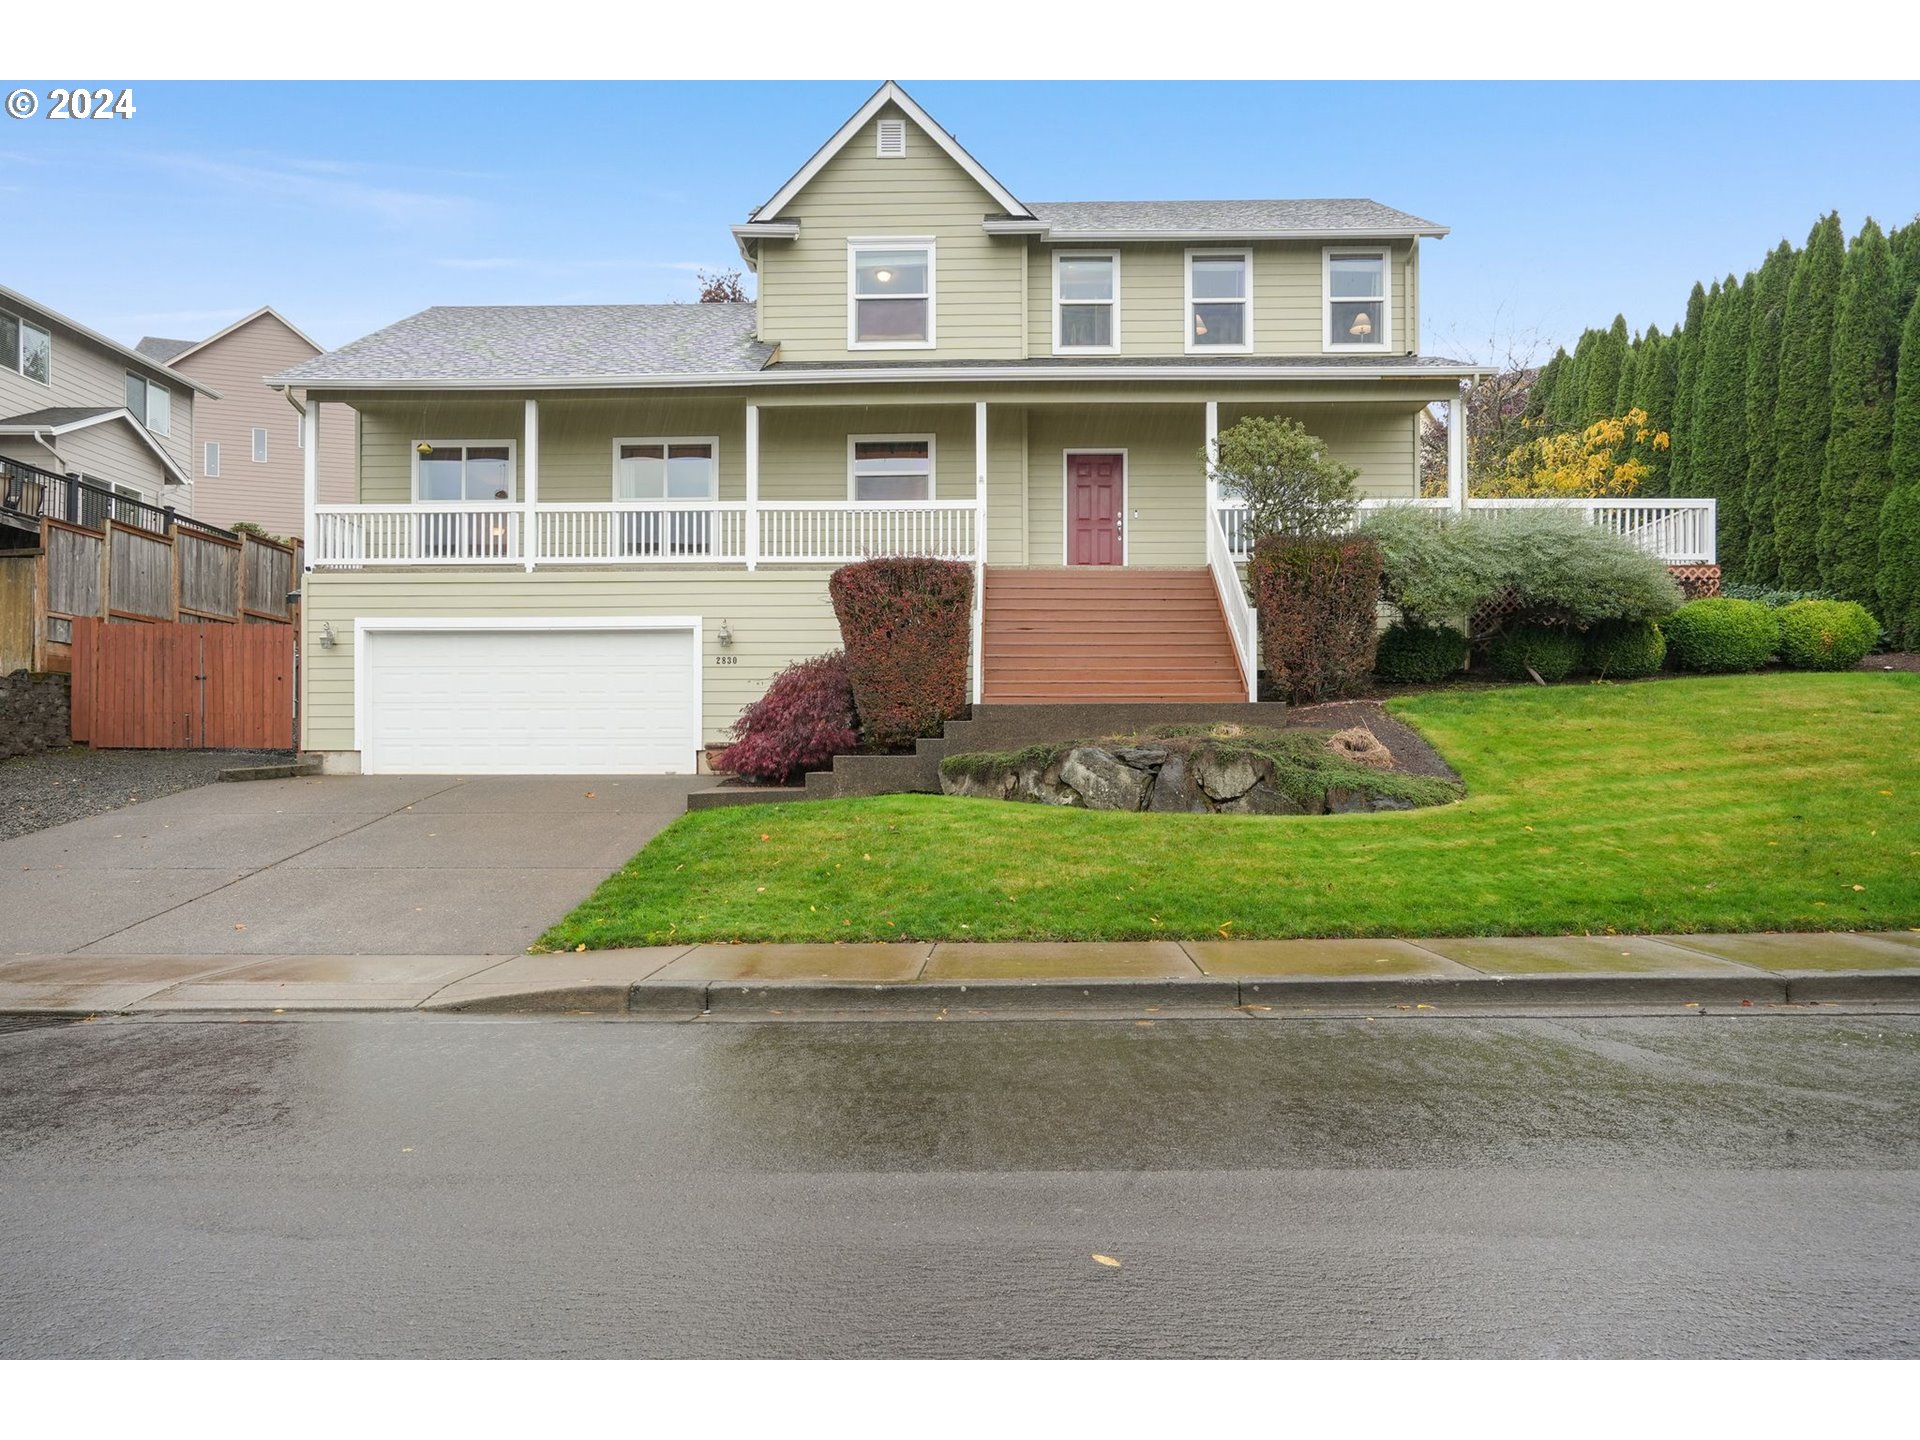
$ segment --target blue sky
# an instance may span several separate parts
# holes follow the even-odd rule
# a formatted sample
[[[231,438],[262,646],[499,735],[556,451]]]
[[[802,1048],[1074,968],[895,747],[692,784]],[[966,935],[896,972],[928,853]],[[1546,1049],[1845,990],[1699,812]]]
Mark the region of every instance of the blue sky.
[[[638,302],[690,297],[695,268],[736,262],[728,227],[777,188],[872,90],[868,83],[566,84],[139,83],[131,122],[0,121],[0,198],[15,219],[0,235],[0,280],[116,337],[202,335],[267,302],[326,345],[337,345],[431,304]],[[1920,209],[1915,167],[1896,158],[1920,154],[1920,86],[1856,84],[902,83],[1014,192],[1029,200],[1366,196],[1454,227],[1423,253],[1424,348],[1472,351],[1497,329],[1565,341],[1623,311],[1632,326],[1672,325],[1694,279],[1752,267],[1782,235],[1801,240],[1817,215],[1837,207],[1850,234],[1865,214],[1900,224]]]

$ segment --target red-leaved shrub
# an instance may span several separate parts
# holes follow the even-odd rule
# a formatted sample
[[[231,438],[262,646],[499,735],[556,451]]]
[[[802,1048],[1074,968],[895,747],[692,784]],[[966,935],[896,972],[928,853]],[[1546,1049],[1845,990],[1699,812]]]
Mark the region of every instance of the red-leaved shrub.
[[[1373,669],[1377,643],[1376,612],[1382,573],[1382,554],[1372,541],[1353,537],[1315,538],[1272,536],[1258,542],[1249,563],[1249,578],[1260,623],[1262,655],[1269,673],[1290,703],[1302,704],[1355,693]]]
[[[718,768],[756,782],[777,784],[794,781],[809,770],[826,769],[835,754],[853,752],[858,744],[857,723],[845,654],[837,651],[789,666],[774,677],[761,699],[748,706],[732,729],[733,742],[717,759]]]
[[[847,666],[863,736],[871,747],[886,750],[907,748],[919,737],[938,735],[944,722],[962,714],[967,704],[973,575],[967,563],[923,558],[881,558],[845,565],[830,575],[829,588],[847,657]]]

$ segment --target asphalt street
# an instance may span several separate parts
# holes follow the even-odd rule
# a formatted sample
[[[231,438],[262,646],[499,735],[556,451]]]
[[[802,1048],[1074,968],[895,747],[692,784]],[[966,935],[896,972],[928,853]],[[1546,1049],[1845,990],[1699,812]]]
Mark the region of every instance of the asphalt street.
[[[1920,1345],[1920,1019],[1891,1016],[680,1025],[402,1016],[279,1020],[129,1019],[0,1032],[0,1356],[1915,1356]]]

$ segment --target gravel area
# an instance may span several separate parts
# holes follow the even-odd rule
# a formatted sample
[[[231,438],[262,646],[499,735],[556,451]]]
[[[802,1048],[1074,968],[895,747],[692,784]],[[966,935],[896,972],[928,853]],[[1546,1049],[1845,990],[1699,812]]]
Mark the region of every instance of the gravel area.
[[[15,837],[214,782],[220,770],[237,766],[286,762],[292,754],[286,751],[93,750],[74,748],[0,761],[0,840]]]

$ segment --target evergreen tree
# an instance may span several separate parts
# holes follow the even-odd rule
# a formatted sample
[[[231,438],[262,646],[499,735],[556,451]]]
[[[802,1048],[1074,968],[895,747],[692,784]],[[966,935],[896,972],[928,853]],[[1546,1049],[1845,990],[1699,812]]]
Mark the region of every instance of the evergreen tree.
[[[1729,275],[1720,287],[1718,300],[1706,309],[1707,335],[1697,373],[1689,433],[1688,492],[1717,500],[1718,550],[1723,567],[1740,579],[1747,541],[1745,490],[1748,460],[1744,397],[1746,359],[1749,337],[1749,304],[1755,279],[1751,274],[1743,285]]]
[[[1831,415],[1820,494],[1816,546],[1822,585],[1839,596],[1869,604],[1874,603],[1880,515],[1892,486],[1891,460],[1894,390],[1900,329],[1891,253],[1881,228],[1870,216],[1848,249],[1837,302],[1831,356]]]
[[[1879,532],[1878,615],[1897,643],[1908,649],[1920,649],[1920,302],[1909,306],[1901,338],[1896,387],[1890,461],[1894,488],[1882,510]]]
[[[1626,350],[1621,368],[1619,381],[1611,405],[1605,414],[1610,417],[1623,415],[1633,407],[1633,397],[1636,386],[1638,366],[1644,343],[1637,338]]]
[[[1685,495],[1689,463],[1689,433],[1698,368],[1705,348],[1708,294],[1697,281],[1690,295],[1683,329],[1678,332],[1679,346],[1676,355],[1676,385],[1671,428],[1671,447],[1668,470],[1668,495]]]
[[[1554,431],[1576,430],[1584,426],[1586,385],[1595,347],[1603,333],[1590,329],[1582,333],[1572,354],[1567,372],[1555,392],[1548,418]]]
[[[1752,303],[1744,386],[1744,403],[1749,452],[1746,497],[1747,551],[1738,573],[1749,583],[1774,584],[1778,577],[1778,560],[1773,541],[1774,480],[1776,460],[1774,413],[1777,398],[1781,339],[1788,290],[1796,255],[1790,244],[1784,240],[1768,255],[1756,277]],[[1723,543],[1720,552],[1723,558],[1733,558]]]
[[[1834,316],[1845,258],[1844,238],[1837,213],[1830,213],[1813,227],[1790,282],[1784,321],[1774,428],[1777,454],[1774,484],[1774,539],[1780,583],[1788,588],[1813,589],[1820,583],[1817,549],[1819,495],[1833,406],[1831,356]]]
[[[1636,372],[1635,406],[1646,411],[1655,430],[1671,432],[1677,380],[1676,365],[1680,337],[1662,337],[1657,326],[1650,326],[1643,344],[1641,357]],[[1641,492],[1653,496],[1671,495],[1668,478],[1671,450],[1647,448],[1641,457],[1647,461],[1651,470]]]
[[[1609,330],[1596,333],[1583,375],[1584,391],[1579,426],[1583,428],[1611,416],[1628,345],[1628,329],[1623,315],[1617,315]]]
[[[1564,347],[1559,347],[1545,365],[1541,367],[1529,389],[1524,413],[1527,420],[1534,422],[1547,421],[1553,399],[1571,364],[1570,357]]]
[[[1920,295],[1920,215],[1906,225],[1889,233],[1888,240],[1896,271],[1896,309],[1903,319]]]

